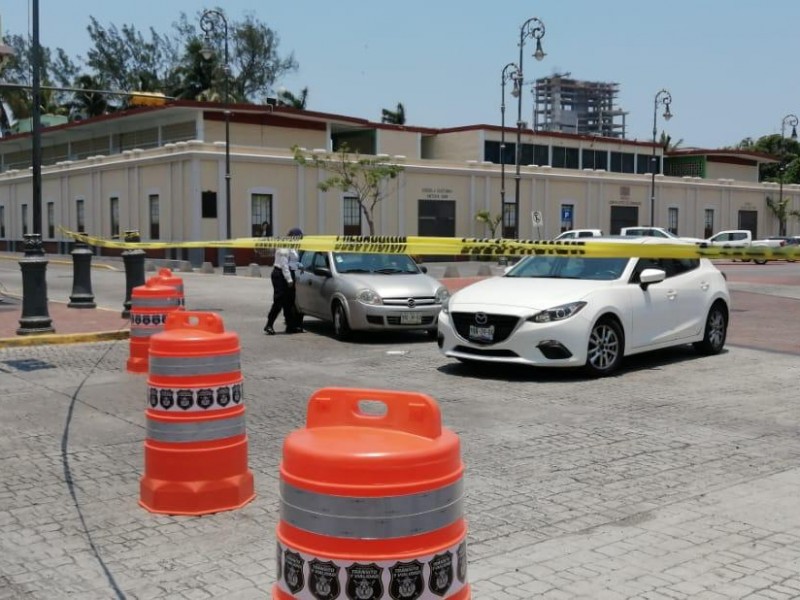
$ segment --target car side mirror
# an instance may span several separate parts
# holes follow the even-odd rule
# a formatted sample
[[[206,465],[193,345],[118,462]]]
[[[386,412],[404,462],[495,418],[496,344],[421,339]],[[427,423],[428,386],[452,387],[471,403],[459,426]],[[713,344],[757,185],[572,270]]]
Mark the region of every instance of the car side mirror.
[[[419,268],[421,272],[425,274],[428,272],[427,267],[423,265],[419,265]]]
[[[332,276],[331,270],[329,268],[325,267],[315,267],[313,271],[315,275],[320,276],[322,276],[328,278]]]
[[[647,268],[642,271],[639,277],[639,284],[642,290],[646,291],[649,285],[663,281],[666,277],[665,271],[661,269]]]

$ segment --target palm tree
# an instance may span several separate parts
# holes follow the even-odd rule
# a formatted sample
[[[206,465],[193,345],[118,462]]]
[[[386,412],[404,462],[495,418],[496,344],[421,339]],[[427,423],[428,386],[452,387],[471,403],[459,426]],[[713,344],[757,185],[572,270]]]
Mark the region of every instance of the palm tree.
[[[278,105],[294,108],[300,110],[304,110],[306,109],[308,94],[308,87],[304,87],[300,92],[299,96],[296,96],[285,88],[281,88],[278,93]]]
[[[406,121],[404,107],[402,103],[398,103],[395,112],[388,109],[382,109],[382,122],[385,123],[399,125],[404,125]]]
[[[102,83],[96,78],[90,75],[83,74],[75,81],[75,86],[88,91],[75,93],[72,100],[68,103],[71,119],[76,120],[89,118],[106,114],[112,110],[105,95],[92,90],[98,90],[103,88]]]
[[[659,142],[665,152],[677,150],[679,146],[683,143],[683,139],[680,139],[673,143],[671,137],[662,130]]]

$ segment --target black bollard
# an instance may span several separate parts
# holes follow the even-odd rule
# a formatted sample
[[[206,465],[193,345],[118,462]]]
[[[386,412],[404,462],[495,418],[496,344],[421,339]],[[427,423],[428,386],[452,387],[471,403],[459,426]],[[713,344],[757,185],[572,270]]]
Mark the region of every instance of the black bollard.
[[[91,276],[91,263],[93,252],[84,242],[76,242],[75,247],[71,253],[73,260],[73,287],[68,307],[73,308],[95,308],[96,306],[92,289]]]
[[[139,249],[123,250],[122,255],[125,266],[126,280],[126,293],[122,318],[130,318],[131,302],[132,289],[145,284],[145,275],[144,266],[146,254],[144,250]],[[140,233],[136,230],[125,231],[124,238],[124,242],[140,242]]]
[[[46,270],[48,262],[44,256],[41,234],[24,234],[24,256],[19,262],[22,273],[23,285],[23,297],[22,314],[19,321],[20,327],[15,331],[19,335],[29,335],[51,333],[55,331],[49,313],[46,280]]]
[[[227,254],[224,259],[223,270],[223,275],[236,275],[236,267],[235,258],[234,254]]]

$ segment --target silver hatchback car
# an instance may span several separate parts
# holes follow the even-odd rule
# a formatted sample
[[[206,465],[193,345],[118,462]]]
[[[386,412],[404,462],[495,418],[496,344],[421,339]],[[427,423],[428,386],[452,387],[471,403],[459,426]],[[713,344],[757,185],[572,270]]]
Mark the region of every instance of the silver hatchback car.
[[[339,339],[346,339],[352,330],[378,330],[387,331],[410,330],[425,330],[432,339],[436,338],[439,311],[450,293],[439,281],[427,275],[425,267],[420,267],[409,255],[364,253],[305,251],[301,259],[301,266],[296,279],[296,306],[304,316],[311,316],[333,323],[335,336]]]

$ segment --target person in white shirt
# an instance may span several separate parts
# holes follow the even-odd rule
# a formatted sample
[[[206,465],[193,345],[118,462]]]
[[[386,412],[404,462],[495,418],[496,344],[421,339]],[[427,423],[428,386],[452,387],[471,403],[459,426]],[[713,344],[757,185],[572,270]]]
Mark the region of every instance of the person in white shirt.
[[[271,280],[274,293],[272,305],[268,313],[267,320],[264,330],[268,335],[275,335],[274,324],[282,309],[286,325],[286,333],[298,333],[303,332],[298,313],[295,306],[295,272],[299,265],[299,254],[294,248],[282,247],[276,250],[273,270],[271,276]],[[286,236],[303,238],[303,232],[298,228],[292,228]]]

